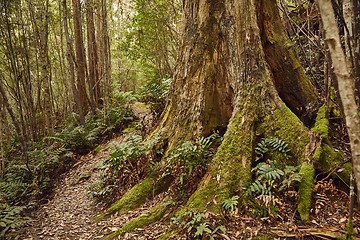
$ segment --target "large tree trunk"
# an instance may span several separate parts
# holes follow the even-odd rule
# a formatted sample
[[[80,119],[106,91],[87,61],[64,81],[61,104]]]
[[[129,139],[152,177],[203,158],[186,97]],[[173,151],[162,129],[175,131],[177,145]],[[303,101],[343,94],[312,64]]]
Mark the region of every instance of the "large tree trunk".
[[[171,98],[156,131],[163,129],[165,137],[168,141],[168,152],[186,140],[209,134],[215,130],[225,130],[224,138],[197,189],[188,200],[187,207],[198,209],[208,208],[235,194],[242,196],[244,184],[251,180],[251,166],[254,160],[254,148],[261,137],[277,137],[287,142],[292,150],[291,164],[299,164],[308,158],[306,149],[309,142],[308,129],[300,119],[309,123],[317,104],[317,96],[296,57],[294,50],[287,45],[288,41],[281,25],[275,0],[213,0],[209,1],[203,0],[192,1],[184,0],[183,5],[184,14],[183,18],[184,24],[182,46],[170,95]],[[146,181],[133,189],[146,189]],[[127,194],[123,199],[129,196],[134,200],[134,194]]]

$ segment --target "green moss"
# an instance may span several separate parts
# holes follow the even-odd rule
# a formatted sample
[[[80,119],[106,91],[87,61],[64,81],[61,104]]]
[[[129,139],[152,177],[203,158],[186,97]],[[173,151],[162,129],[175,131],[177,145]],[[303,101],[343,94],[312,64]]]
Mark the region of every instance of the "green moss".
[[[347,223],[346,230],[346,235],[345,239],[347,240],[351,240],[354,239],[354,234],[353,229],[354,231],[353,223],[354,222],[349,219]]]
[[[322,144],[322,146],[318,147],[315,151],[312,157],[312,158],[317,169],[321,171],[328,171],[332,170],[335,166],[339,166],[342,164],[344,157],[343,153],[337,150],[326,144]],[[352,168],[351,163],[347,163],[341,166],[342,170],[341,172],[334,171],[332,174],[333,177],[339,179],[344,182],[344,183],[349,184],[350,174],[351,176]]]
[[[298,206],[298,211],[302,220],[302,221],[307,222],[309,219],[310,210],[311,206],[311,199],[312,189],[314,182],[315,169],[314,169],[313,165],[305,162],[301,165],[300,173],[302,177],[302,180],[300,184],[299,191],[300,198]]]
[[[176,230],[168,233],[166,233],[164,234],[159,237],[158,240],[166,240],[173,239],[177,239],[176,237],[178,232]]]
[[[309,141],[308,132],[309,131],[293,112],[284,104],[282,102],[282,107],[276,109],[270,114],[265,117],[264,120],[258,128],[257,132],[265,136],[273,137],[277,137],[285,141],[289,145],[291,157],[286,164],[293,165],[301,164],[304,159],[304,152]]]
[[[270,240],[274,239],[275,236],[273,235],[264,235],[260,236],[257,236],[253,237],[253,240]]]
[[[221,209],[220,205],[214,204],[213,200],[216,195],[216,202],[220,203],[224,200],[241,191],[243,186],[250,181],[251,177],[250,171],[252,156],[252,145],[254,128],[253,121],[245,116],[245,111],[241,111],[236,114],[229,125],[223,141],[209,167],[210,170],[199,185],[197,190],[190,198],[187,204],[188,208],[202,211],[206,208],[211,208],[212,211],[219,212]],[[251,115],[248,111],[247,113]]]
[[[104,239],[113,239],[118,236],[122,236],[126,233],[131,232],[138,228],[142,228],[152,223],[160,220],[169,209],[169,205],[173,203],[173,201],[169,201],[168,199],[161,202],[147,212],[142,214],[139,216],[131,220],[127,223],[120,229],[113,233]]]
[[[154,187],[152,179],[147,178],[141,182],[136,185],[131,189],[118,201],[109,208],[106,212],[104,216],[100,216],[100,219],[106,216],[116,212],[122,212],[137,208],[138,207],[142,204],[149,198],[152,196],[153,191]]]
[[[323,141],[328,142],[329,124],[328,116],[328,112],[326,107],[325,104],[319,108],[317,115],[315,124],[312,130],[313,130],[314,133],[320,134],[321,138],[322,136]]]
[[[96,154],[100,152],[103,148],[103,146],[102,145],[98,145],[93,151],[94,154]]]

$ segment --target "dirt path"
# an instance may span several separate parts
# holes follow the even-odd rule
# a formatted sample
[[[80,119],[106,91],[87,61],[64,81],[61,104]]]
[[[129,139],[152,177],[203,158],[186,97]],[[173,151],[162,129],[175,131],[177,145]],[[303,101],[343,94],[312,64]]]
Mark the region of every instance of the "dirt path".
[[[91,153],[85,156],[68,172],[63,175],[61,179],[56,185],[53,198],[48,204],[44,205],[38,210],[36,219],[32,225],[20,236],[16,239],[28,240],[33,239],[58,239],[65,240],[70,239],[72,240],[99,239],[103,237],[105,233],[115,229],[119,226],[121,219],[116,216],[112,216],[112,218],[102,222],[96,222],[95,218],[101,211],[87,195],[86,186],[96,179],[97,170],[95,165],[100,161],[106,159],[108,156],[109,147],[111,143],[107,143],[99,153],[94,156]],[[111,141],[120,141],[120,139],[116,139]]]

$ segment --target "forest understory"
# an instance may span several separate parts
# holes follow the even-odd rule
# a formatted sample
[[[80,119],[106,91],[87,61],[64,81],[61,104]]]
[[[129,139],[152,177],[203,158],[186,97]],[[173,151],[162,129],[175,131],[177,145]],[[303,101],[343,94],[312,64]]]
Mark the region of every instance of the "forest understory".
[[[273,239],[360,239],[360,195],[356,195],[360,188],[360,27],[359,0],[126,0],[122,1],[102,0],[0,0],[0,239],[32,240],[139,239],[198,239],[202,240]]]
[[[158,239],[165,234],[169,233],[169,228],[176,232],[170,239],[195,239],[193,234],[189,227],[195,228],[201,225],[208,229],[225,228],[226,231],[203,232],[200,236],[204,238],[212,236],[216,239],[234,240],[239,239],[339,239],[346,234],[349,202],[349,187],[338,179],[334,181],[331,176],[332,172],[342,170],[340,165],[328,172],[317,172],[311,203],[311,217],[308,223],[304,224],[297,213],[298,193],[293,190],[286,191],[282,195],[278,195],[276,201],[276,209],[265,209],[265,213],[255,212],[251,213],[251,206],[239,209],[234,205],[234,211],[230,213],[225,210],[220,214],[211,212],[201,213],[194,212],[186,218],[189,224],[180,228],[171,220],[177,208],[176,203],[172,208],[161,220],[140,228],[136,228],[113,239]],[[86,155],[80,157],[71,169],[62,175],[56,184],[53,193],[44,200],[45,203],[40,206],[30,224],[17,232],[16,236],[11,239],[31,240],[40,239],[76,239],[80,240],[91,239],[105,239],[110,234],[118,230],[131,220],[139,216],[148,214],[150,209],[163,200],[171,192],[165,192],[145,202],[141,207],[125,212],[112,214],[100,221],[98,217],[106,211],[108,205],[98,203],[91,196],[89,188],[98,178],[101,171],[101,163],[109,158],[115,143],[119,144],[124,141],[124,136],[120,135],[98,146],[99,152],[93,151]],[[335,119],[331,125],[333,147],[347,153],[345,159],[349,157],[349,146],[345,144],[347,137],[342,121]],[[354,237],[360,239],[360,211],[356,206],[353,217]],[[126,183],[122,186],[118,186],[123,192],[131,187]]]

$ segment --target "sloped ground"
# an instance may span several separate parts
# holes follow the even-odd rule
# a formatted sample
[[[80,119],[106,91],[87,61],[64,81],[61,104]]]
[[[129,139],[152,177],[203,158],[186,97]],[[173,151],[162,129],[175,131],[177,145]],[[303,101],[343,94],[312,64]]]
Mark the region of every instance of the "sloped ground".
[[[101,211],[87,194],[86,186],[96,179],[97,170],[96,169],[96,163],[107,158],[109,146],[113,141],[122,141],[118,137],[102,147],[104,148],[97,155],[90,154],[83,156],[77,164],[68,172],[63,175],[55,188],[54,193],[50,200],[38,210],[37,215],[32,225],[25,229],[21,235],[16,238],[17,239],[70,239],[98,239],[104,236],[105,233],[115,229],[120,224],[120,220],[117,216],[113,216],[105,221],[96,223],[95,218]]]
[[[161,195],[150,201],[140,208],[120,215],[116,214],[100,222],[96,222],[96,218],[104,209],[95,204],[93,200],[88,196],[86,187],[95,180],[98,172],[96,164],[108,157],[111,142],[121,141],[121,136],[102,146],[102,150],[95,155],[91,154],[82,157],[76,165],[68,172],[63,175],[58,183],[50,200],[39,209],[32,225],[24,229],[16,239],[26,240],[49,239],[73,240],[100,239],[111,232],[117,230],[131,219],[147,211],[165,197]],[[310,222],[305,226],[299,221],[296,210],[297,195],[295,191],[284,197],[278,207],[277,215],[265,218],[256,217],[252,215],[243,215],[251,209],[238,209],[235,214],[216,216],[210,213],[208,219],[204,220],[209,223],[209,227],[213,229],[217,226],[225,226],[227,230],[223,235],[215,235],[216,239],[252,239],[258,236],[270,234],[275,239],[335,239],[345,233],[348,212],[347,210],[349,198],[345,192],[336,188],[332,181],[327,180],[316,184],[314,188],[312,212]],[[122,239],[137,239],[141,240],[156,239],[163,233],[169,230],[170,216],[166,216],[163,220],[125,235]],[[360,239],[360,216],[359,211],[355,211],[354,218],[354,226],[357,239]],[[176,239],[193,239],[186,227],[176,235]]]

